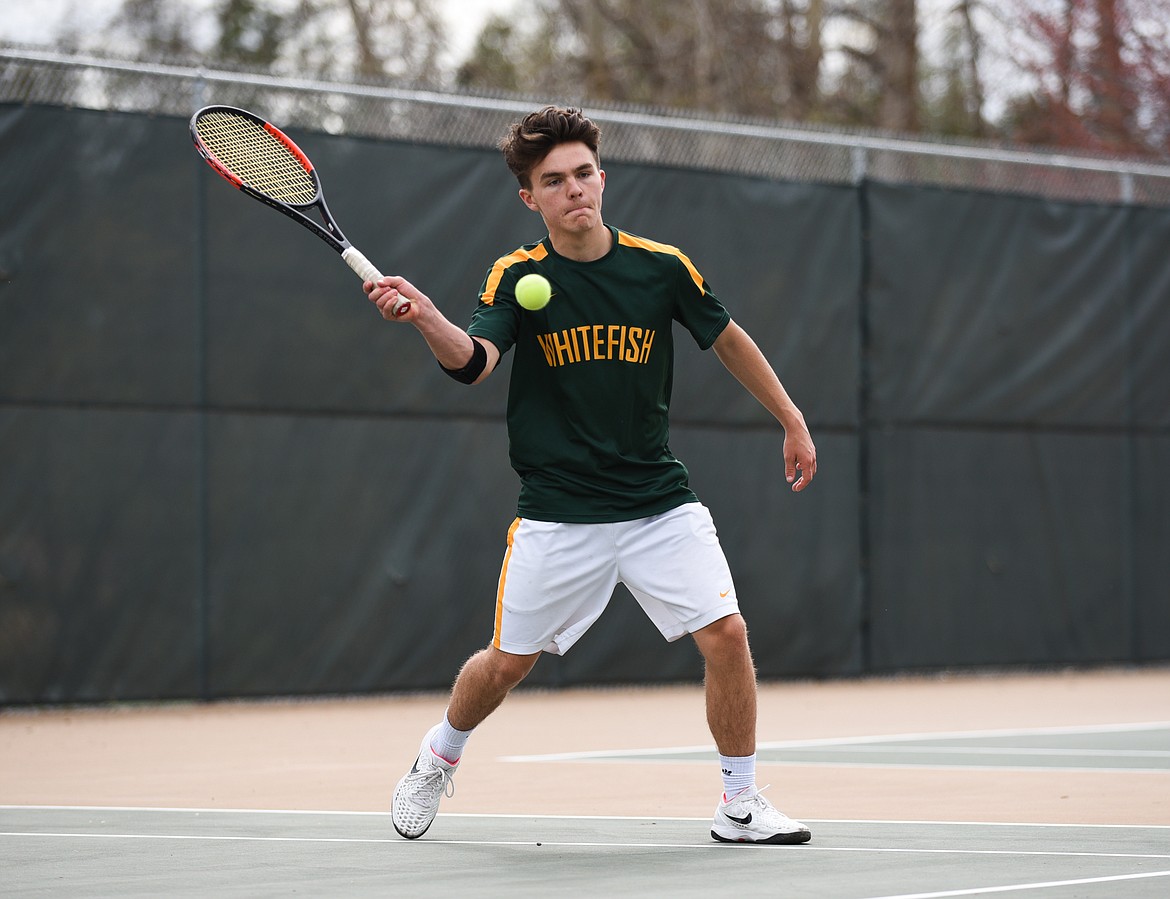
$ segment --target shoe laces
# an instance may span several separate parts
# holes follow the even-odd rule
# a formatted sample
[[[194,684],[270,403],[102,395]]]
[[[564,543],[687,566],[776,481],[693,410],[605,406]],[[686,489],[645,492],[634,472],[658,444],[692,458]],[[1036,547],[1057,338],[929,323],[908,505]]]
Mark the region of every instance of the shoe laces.
[[[768,799],[761,794],[772,785],[768,784],[761,788],[757,789],[749,795],[740,795],[734,798],[730,801],[735,803],[750,806],[762,813],[770,814],[773,813],[782,815],[782,813],[772,805]]]
[[[789,820],[787,815],[774,806],[767,798],[761,795],[771,784],[757,790],[755,795],[751,797],[748,801],[754,805],[766,819],[770,819],[777,823],[783,822]]]
[[[419,765],[419,769],[409,775],[404,785],[409,788],[409,798],[416,800],[425,794],[425,801],[433,802],[440,793],[448,798],[454,797],[453,769],[436,763],[432,760],[427,760]]]

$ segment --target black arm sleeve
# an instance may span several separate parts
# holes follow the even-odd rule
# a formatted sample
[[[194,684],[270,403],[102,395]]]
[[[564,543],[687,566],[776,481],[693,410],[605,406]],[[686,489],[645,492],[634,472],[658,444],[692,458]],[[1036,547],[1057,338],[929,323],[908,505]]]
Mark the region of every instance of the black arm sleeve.
[[[469,385],[475,382],[486,366],[487,360],[487,353],[482,343],[472,337],[473,350],[471,358],[465,366],[459,369],[449,369],[439,364],[444,372],[458,382]]]

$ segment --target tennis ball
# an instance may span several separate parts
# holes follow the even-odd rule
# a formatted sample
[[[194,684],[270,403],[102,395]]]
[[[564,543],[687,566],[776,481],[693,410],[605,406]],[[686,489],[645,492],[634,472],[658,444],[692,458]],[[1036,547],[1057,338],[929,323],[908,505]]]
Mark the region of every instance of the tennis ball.
[[[519,278],[515,288],[515,295],[519,304],[527,310],[534,311],[544,308],[548,303],[551,297],[551,284],[546,278],[539,274],[532,273]]]

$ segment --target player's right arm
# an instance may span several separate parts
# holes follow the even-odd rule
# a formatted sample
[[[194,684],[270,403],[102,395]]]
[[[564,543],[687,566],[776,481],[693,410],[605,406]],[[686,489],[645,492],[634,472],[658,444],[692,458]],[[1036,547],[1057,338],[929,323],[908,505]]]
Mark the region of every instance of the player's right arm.
[[[366,281],[364,287],[369,297],[386,320],[412,323],[423,337],[440,365],[449,372],[462,370],[473,360],[476,342],[482,346],[487,358],[482,370],[470,383],[480,383],[489,376],[499,362],[500,351],[491,341],[472,337],[465,331],[447,320],[429,298],[401,276],[387,276],[375,283]],[[409,309],[399,316],[395,316],[393,310],[400,297],[410,300]]]

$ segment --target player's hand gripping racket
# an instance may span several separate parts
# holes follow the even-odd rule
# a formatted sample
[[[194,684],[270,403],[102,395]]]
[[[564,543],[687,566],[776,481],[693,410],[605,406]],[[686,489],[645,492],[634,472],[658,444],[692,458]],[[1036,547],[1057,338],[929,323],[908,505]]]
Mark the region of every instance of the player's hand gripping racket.
[[[253,113],[233,107],[218,105],[202,108],[190,120],[190,132],[197,150],[213,169],[241,191],[290,217],[316,234],[338,252],[347,263],[363,280],[376,281],[383,276],[378,269],[346,239],[326,205],[319,177],[305,153],[282,131]],[[397,318],[410,308],[410,301],[400,297],[392,311]],[[323,226],[305,213],[315,207],[323,221]]]

